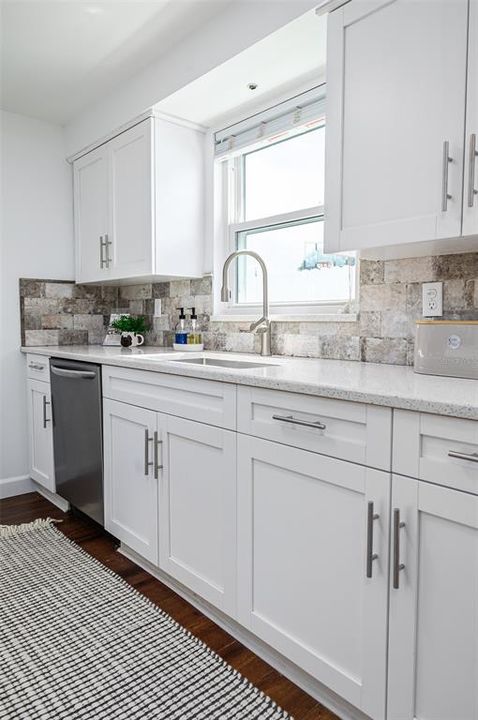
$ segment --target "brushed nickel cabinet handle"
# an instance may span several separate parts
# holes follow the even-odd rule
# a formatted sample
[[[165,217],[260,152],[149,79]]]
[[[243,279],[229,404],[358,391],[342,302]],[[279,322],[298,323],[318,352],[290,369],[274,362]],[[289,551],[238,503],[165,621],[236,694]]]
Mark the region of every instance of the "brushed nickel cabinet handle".
[[[29,368],[36,370],[43,370],[45,369],[45,365],[44,365],[37,363],[30,362],[29,364]]]
[[[478,463],[478,453],[463,453],[458,451],[450,450],[447,455],[452,458],[460,459]]]
[[[399,572],[405,569],[405,564],[400,562],[400,530],[405,527],[405,522],[400,521],[400,510],[396,507],[393,511],[393,589],[399,589],[400,583]]]
[[[99,238],[100,244],[100,269],[102,269],[105,267],[106,261],[104,257],[104,251],[106,246],[105,243],[104,237],[102,234]]]
[[[366,567],[366,578],[372,578],[373,572],[373,561],[378,559],[378,554],[373,552],[373,524],[375,520],[379,519],[380,515],[374,512],[374,505],[373,501],[369,501],[367,508],[367,544]]]
[[[158,440],[158,433],[156,430],[153,437],[154,458],[153,463],[154,461],[154,476],[156,480],[159,476],[159,470],[163,470],[163,465],[159,463],[159,446],[162,445],[162,440]]]
[[[48,405],[52,404],[47,400],[47,398],[44,394],[43,397],[43,428],[46,429],[47,427],[47,423],[51,421],[50,420],[47,416],[46,411],[47,405]]]
[[[452,199],[452,195],[448,193],[448,188],[449,164],[454,161],[449,154],[449,141],[444,141],[443,144],[442,175],[442,199],[441,208],[443,212],[446,212],[448,208],[448,200]]]
[[[153,442],[153,438],[150,438],[148,429],[145,429],[144,434],[144,475],[147,476],[149,475],[149,467],[153,466],[153,461],[149,461],[149,442]]]
[[[302,420],[295,418],[291,415],[287,416],[283,416],[274,414],[272,417],[273,420],[279,421],[295,425],[322,430],[326,430],[326,425],[319,420],[315,421],[310,421]]]
[[[474,205],[474,201],[475,195],[478,195],[478,189],[475,188],[475,172],[476,160],[478,153],[476,143],[476,134],[472,133],[470,136],[469,151],[469,163],[468,186],[468,207],[472,208]]]
[[[105,234],[104,238],[105,250],[106,255],[105,256],[105,260],[106,268],[108,269],[110,268],[110,264],[112,261],[111,256],[110,258],[109,248],[112,244],[112,242],[109,238],[108,234]]]

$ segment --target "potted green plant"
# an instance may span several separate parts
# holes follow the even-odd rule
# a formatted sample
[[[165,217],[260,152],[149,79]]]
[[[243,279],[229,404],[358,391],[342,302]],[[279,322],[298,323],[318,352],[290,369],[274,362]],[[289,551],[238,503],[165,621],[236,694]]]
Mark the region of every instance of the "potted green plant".
[[[135,316],[127,314],[123,314],[117,319],[112,322],[111,327],[121,333],[121,345],[124,347],[133,347],[142,345],[144,342],[144,334],[148,328],[144,316]]]

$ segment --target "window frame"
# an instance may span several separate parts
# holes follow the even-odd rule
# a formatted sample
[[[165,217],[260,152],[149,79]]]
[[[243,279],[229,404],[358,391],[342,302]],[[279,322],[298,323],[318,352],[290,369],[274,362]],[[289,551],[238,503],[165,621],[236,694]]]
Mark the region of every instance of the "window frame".
[[[268,229],[295,221],[299,223],[313,218],[325,222],[324,204],[246,221],[244,220],[245,190],[245,155],[326,126],[325,121],[314,128],[298,128],[274,142],[267,140],[239,149],[225,157],[215,159],[216,168],[219,168],[221,191],[214,193],[214,203],[220,196],[222,200],[222,220],[221,265],[229,255],[237,250],[237,238],[240,233],[249,230]],[[269,302],[270,315],[276,321],[318,321],[342,319],[352,321],[356,321],[355,305],[358,299],[358,261],[355,266],[355,296],[351,302],[342,300],[322,302],[299,301],[295,302]],[[262,303],[240,303],[236,302],[239,266],[236,262],[229,275],[229,285],[231,292],[231,300],[227,303],[215,303],[215,312],[212,319],[237,321],[250,319],[262,311]]]

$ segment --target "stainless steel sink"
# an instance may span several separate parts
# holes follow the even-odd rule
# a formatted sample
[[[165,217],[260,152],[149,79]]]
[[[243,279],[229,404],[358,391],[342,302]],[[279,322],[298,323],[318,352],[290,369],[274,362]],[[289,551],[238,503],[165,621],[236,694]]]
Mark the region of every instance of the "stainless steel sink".
[[[204,357],[206,358],[197,358],[171,359],[170,362],[175,362],[196,365],[221,367],[241,369],[271,367],[275,366],[271,363],[264,363],[248,361],[210,358]]]

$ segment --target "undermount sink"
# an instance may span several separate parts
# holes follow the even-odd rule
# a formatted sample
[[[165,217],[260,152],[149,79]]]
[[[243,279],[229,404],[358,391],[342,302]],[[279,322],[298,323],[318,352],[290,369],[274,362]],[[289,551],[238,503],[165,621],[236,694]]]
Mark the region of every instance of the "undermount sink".
[[[175,362],[189,364],[205,366],[211,366],[242,369],[268,367],[273,367],[274,365],[270,363],[265,363],[237,360],[231,360],[202,357],[203,358],[196,358],[172,359],[171,362]]]

